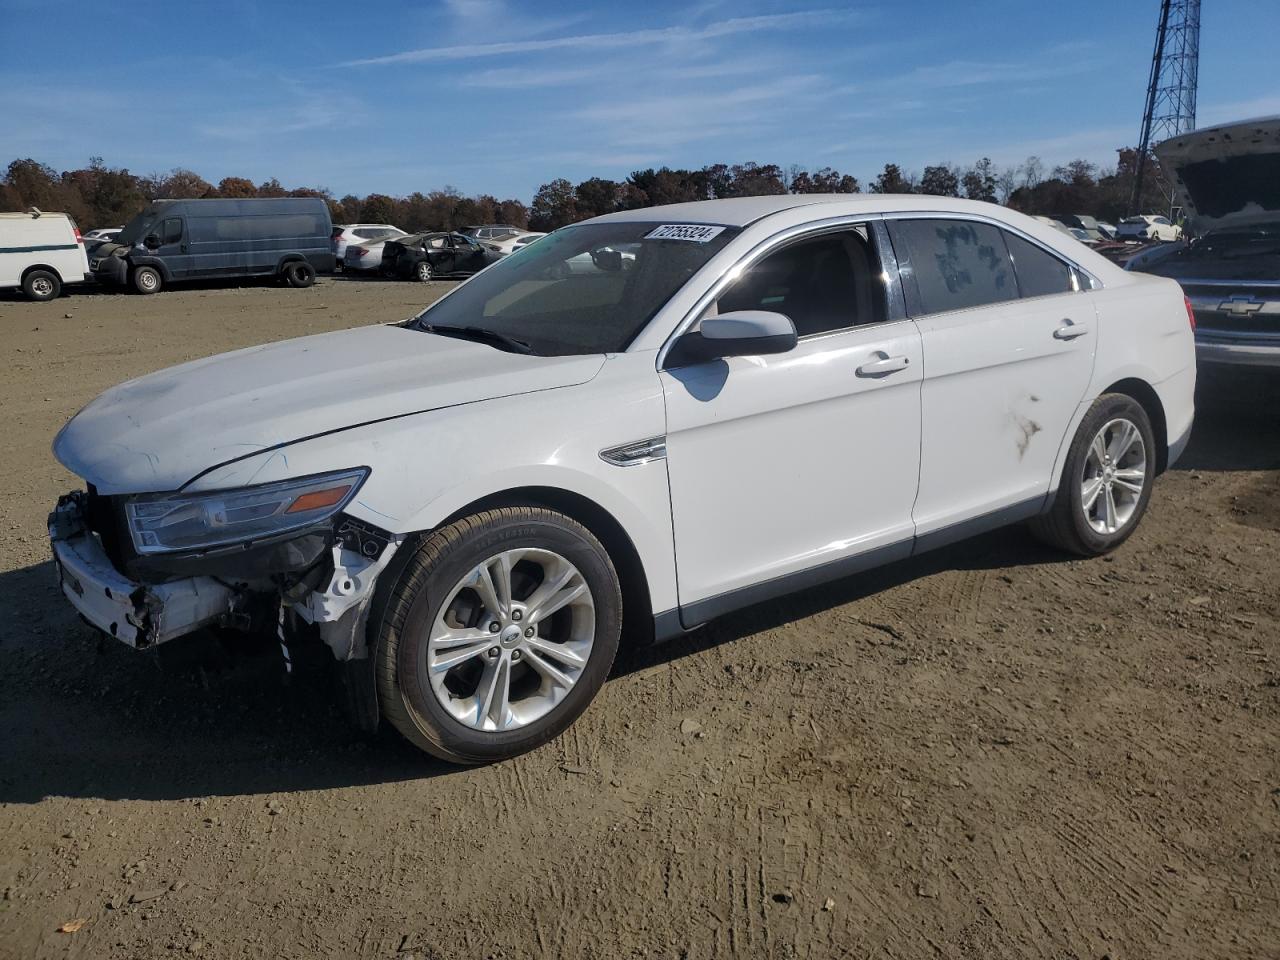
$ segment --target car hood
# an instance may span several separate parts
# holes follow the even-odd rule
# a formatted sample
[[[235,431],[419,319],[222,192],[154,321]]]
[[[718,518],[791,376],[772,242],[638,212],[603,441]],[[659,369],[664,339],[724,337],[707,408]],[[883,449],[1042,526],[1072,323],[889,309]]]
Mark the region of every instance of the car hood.
[[[486,345],[392,326],[372,326],[259,346],[191,362],[120,384],[97,397],[66,424],[53,443],[57,459],[106,495],[176,490],[212,467],[310,437],[401,416],[507,396],[575,385],[592,379],[604,363],[603,355],[540,357],[502,352]]]
[[[1237,227],[1276,219],[1280,211],[1280,115],[1201,129],[1160,143],[1154,148],[1162,168],[1171,175],[1178,201],[1183,207],[1196,234],[1227,227]]]

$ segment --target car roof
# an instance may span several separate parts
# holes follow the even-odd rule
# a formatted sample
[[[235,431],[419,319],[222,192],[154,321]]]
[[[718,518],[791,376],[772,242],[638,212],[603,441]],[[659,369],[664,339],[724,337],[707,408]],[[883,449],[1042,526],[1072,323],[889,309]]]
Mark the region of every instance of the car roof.
[[[868,194],[799,194],[744,197],[690,202],[622,211],[596,218],[603,221],[660,221],[713,224],[726,226],[743,227],[775,214],[808,206],[815,207],[841,205],[865,208],[866,213],[923,211],[989,213],[994,205],[977,201],[929,195],[872,193]],[[822,218],[822,211],[814,209],[814,219]]]
[[[42,211],[38,217],[29,213],[21,212],[10,212],[0,213],[0,218],[7,219],[14,219],[33,220],[47,218],[55,218],[70,219],[69,214],[58,212],[52,212]]]

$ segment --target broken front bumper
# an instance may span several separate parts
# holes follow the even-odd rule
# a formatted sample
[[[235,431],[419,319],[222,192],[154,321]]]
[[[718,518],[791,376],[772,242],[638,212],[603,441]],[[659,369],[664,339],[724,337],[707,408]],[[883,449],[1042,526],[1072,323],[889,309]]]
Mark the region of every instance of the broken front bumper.
[[[116,570],[101,544],[85,523],[83,495],[73,494],[62,497],[49,519],[49,532],[60,589],[83,618],[93,626],[135,648],[145,648],[191,632],[204,626],[225,622],[233,614],[234,591],[211,577],[195,577],[158,584],[141,584],[128,579]]]

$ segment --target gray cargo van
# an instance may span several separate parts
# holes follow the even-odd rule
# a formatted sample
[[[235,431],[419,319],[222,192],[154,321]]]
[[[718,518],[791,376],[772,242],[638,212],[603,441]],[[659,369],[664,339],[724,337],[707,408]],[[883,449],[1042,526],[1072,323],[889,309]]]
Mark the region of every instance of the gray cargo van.
[[[331,220],[326,202],[318,198],[283,198],[275,199],[203,199],[154,201],[125,226],[114,242],[103,244],[94,249],[89,268],[99,281],[120,286],[131,286],[140,293],[153,294],[169,284],[185,281],[258,276],[276,277],[295,287],[311,286],[318,272],[332,272],[335,260],[330,247]]]

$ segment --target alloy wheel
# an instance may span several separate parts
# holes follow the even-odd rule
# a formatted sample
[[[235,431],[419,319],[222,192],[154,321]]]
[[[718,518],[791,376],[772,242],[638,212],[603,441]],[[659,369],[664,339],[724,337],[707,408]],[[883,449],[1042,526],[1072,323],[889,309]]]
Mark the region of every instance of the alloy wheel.
[[[1081,504],[1086,521],[1096,533],[1109,536],[1124,528],[1134,516],[1141,502],[1146,482],[1146,450],[1141,430],[1131,421],[1123,417],[1107,421],[1093,438],[1085,458],[1081,480]]]
[[[459,723],[485,732],[504,732],[526,726],[553,710],[580,679],[592,652],[596,619],[592,594],[582,573],[562,555],[545,549],[521,548],[502,552],[477,565],[454,585],[434,620],[419,664],[441,706]]]

